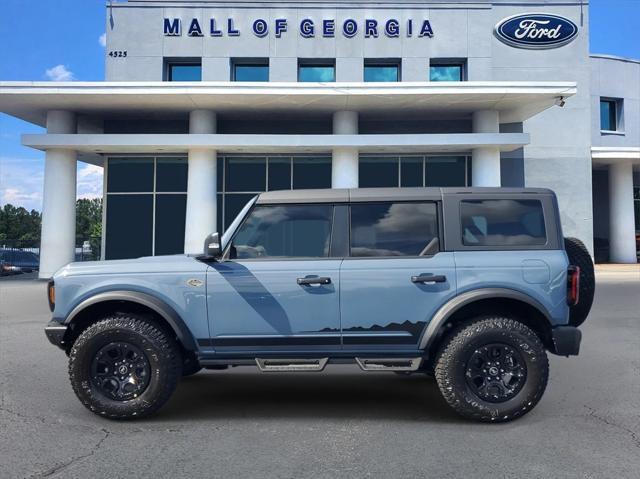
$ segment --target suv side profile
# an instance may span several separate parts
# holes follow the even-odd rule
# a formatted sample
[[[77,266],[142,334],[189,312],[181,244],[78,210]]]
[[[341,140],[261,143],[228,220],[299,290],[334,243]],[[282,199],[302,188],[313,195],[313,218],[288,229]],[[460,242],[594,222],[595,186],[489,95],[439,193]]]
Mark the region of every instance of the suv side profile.
[[[113,419],[141,417],[154,413],[169,399],[181,378],[203,369],[219,369],[254,364],[263,372],[320,371],[334,363],[356,363],[362,370],[433,375],[447,403],[462,416],[475,420],[496,422],[512,420],[530,411],[544,395],[549,371],[547,352],[566,356],[578,354],[582,334],[578,328],[589,313],[594,293],[593,264],[582,242],[563,238],[555,193],[545,189],[470,188],[400,188],[275,191],[256,196],[243,209],[221,238],[216,232],[206,239],[204,255],[183,255],[69,264],[55,274],[47,289],[53,318],[45,330],[50,341],[68,353],[70,381],[79,400],[94,413]]]

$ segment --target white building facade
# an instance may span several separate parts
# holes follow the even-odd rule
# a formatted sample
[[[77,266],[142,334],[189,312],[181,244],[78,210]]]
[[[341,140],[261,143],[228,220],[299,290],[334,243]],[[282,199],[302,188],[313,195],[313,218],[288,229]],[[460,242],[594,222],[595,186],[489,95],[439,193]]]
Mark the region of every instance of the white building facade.
[[[247,200],[259,192],[276,189],[364,187],[458,186],[549,187],[558,195],[565,234],[583,239],[599,261],[636,262],[640,156],[640,62],[589,54],[588,7],[580,1],[416,0],[403,2],[355,1],[227,1],[131,0],[106,7],[106,81],[90,83],[0,83],[0,110],[47,128],[46,134],[23,136],[23,144],[46,152],[45,186],[40,276],[47,277],[74,257],[75,162],[84,161],[105,167],[103,257],[109,259],[200,251],[206,234],[224,230]]]

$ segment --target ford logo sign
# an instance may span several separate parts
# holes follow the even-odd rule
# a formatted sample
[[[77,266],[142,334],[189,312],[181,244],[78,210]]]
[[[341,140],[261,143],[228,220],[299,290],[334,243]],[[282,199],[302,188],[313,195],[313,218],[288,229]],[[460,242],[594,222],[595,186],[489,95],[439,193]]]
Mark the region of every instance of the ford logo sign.
[[[536,13],[529,13],[512,16],[504,19],[495,26],[495,34],[499,40],[508,45],[519,48],[532,49],[547,49],[556,48],[565,45],[574,40],[578,33],[578,26],[568,19],[557,15]]]

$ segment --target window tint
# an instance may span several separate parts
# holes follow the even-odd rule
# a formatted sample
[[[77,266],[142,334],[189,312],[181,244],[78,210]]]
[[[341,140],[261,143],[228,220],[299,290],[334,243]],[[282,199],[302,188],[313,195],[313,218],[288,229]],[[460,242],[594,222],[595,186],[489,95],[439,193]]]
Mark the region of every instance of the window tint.
[[[318,63],[312,62],[310,63],[300,62],[298,70],[298,82],[335,82],[335,64],[333,60],[329,63]]]
[[[182,192],[187,190],[188,164],[186,158],[158,158],[156,165],[156,191],[165,192]]]
[[[543,245],[547,243],[542,204],[536,200],[524,200],[497,199],[493,200],[469,200],[460,202],[463,245],[474,246],[498,246]]]
[[[398,157],[361,157],[359,161],[359,188],[380,187],[399,187],[398,170]]]
[[[269,82],[269,70],[268,59],[261,62],[253,62],[244,63],[238,62],[233,64],[233,81],[242,82]]]
[[[462,63],[458,64],[443,64],[430,64],[430,81],[464,81],[464,66]]]
[[[233,241],[231,253],[231,257],[240,259],[253,258],[294,257],[327,257],[329,252],[333,211],[333,205],[287,205],[285,206],[258,206],[253,209],[248,218],[240,228]]]
[[[331,158],[293,158],[293,189],[306,189],[331,188]]]
[[[106,259],[126,259],[152,255],[153,219],[153,194],[140,194],[124,195],[109,195],[107,202]]]
[[[153,158],[110,158],[108,161],[108,169],[107,186],[108,192],[152,192],[154,183],[154,162]]]
[[[182,194],[156,194],[155,229],[155,255],[160,255],[179,254],[184,252],[185,223],[186,215],[186,195]]]
[[[399,68],[399,64],[388,64],[383,63],[379,64],[365,64],[364,69],[364,82],[398,82],[400,79]]]
[[[436,207],[434,203],[369,203],[351,205],[351,256],[358,257],[385,256],[419,256],[430,242],[438,236]]]
[[[615,100],[606,100],[600,99],[600,112],[601,130],[608,131],[617,131],[617,105]]]
[[[167,68],[167,77],[168,81],[201,81],[202,73],[202,67],[200,63],[168,63]]]

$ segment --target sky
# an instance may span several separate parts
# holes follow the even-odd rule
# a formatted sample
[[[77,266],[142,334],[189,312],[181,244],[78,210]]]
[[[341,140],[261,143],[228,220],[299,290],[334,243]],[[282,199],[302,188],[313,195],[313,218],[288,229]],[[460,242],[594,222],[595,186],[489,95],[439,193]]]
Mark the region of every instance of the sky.
[[[107,0],[0,0],[0,81],[99,81],[104,79],[104,40]],[[41,128],[0,113],[0,206],[7,203],[41,211],[45,153],[20,146],[20,134],[42,132]],[[590,37],[592,53],[610,54],[640,59],[640,31],[636,25],[640,15],[640,0],[590,0]],[[78,198],[102,197],[102,168],[91,165],[78,163]]]

